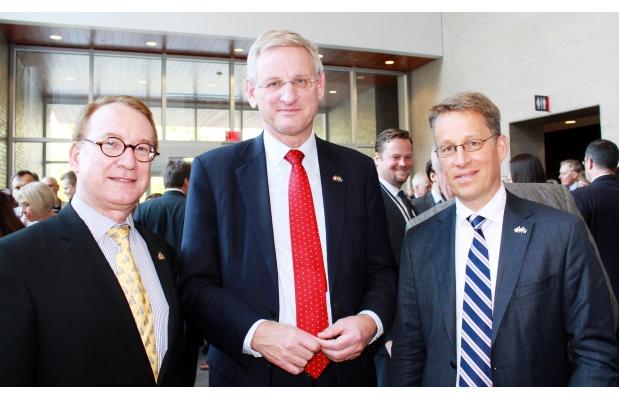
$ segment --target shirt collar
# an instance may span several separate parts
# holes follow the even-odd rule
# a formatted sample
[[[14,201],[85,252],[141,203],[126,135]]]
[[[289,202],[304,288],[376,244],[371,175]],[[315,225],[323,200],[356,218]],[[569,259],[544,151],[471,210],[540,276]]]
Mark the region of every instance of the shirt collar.
[[[113,220],[102,214],[94,208],[89,205],[85,202],[81,200],[77,194],[75,194],[70,203],[78,215],[84,222],[95,239],[98,240],[105,236],[110,228],[120,225]],[[123,223],[130,226],[130,233],[134,231],[134,225],[132,215],[130,214]]]
[[[434,184],[431,188],[431,195],[433,198],[435,204],[436,204],[444,200],[444,199],[440,192],[438,192],[440,191],[435,189],[435,185]]]
[[[473,214],[481,216],[490,221],[501,226],[503,223],[503,218],[507,197],[505,187],[502,181],[499,189],[489,202],[482,207],[478,212],[474,212],[469,209],[457,198],[455,198],[457,223],[464,221],[468,223],[467,218]]]
[[[283,161],[285,156],[291,148],[274,138],[271,134],[266,131],[263,131],[263,138],[265,149],[266,157],[271,166],[275,167],[281,162]],[[304,161],[311,162],[317,159],[317,151],[315,134],[313,132],[305,142],[297,149],[304,153]]]
[[[379,176],[379,180],[382,185],[394,196],[396,197],[401,189],[394,186],[384,179],[380,177]]]

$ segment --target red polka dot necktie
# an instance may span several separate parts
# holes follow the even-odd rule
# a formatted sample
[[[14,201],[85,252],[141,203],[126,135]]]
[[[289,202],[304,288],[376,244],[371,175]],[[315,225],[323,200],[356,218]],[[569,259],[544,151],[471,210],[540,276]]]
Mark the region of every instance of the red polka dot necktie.
[[[284,157],[292,166],[289,182],[289,206],[290,226],[295,288],[296,312],[297,327],[315,336],[328,327],[328,319],[326,301],[326,294],[327,288],[322,251],[311,190],[306,171],[302,165],[304,153],[298,150],[290,150]],[[323,353],[319,352],[306,365],[305,370],[312,378],[317,379],[321,374],[330,361]]]

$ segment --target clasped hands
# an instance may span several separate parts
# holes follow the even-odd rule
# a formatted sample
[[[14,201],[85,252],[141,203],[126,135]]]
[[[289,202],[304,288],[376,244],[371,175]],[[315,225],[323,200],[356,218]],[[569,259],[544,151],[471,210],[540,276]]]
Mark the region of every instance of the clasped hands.
[[[377,328],[375,322],[370,316],[364,314],[342,318],[315,336],[314,336],[291,325],[283,324],[273,321],[263,321],[256,330],[251,341],[251,348],[258,352],[271,363],[294,375],[300,374],[310,359],[320,351],[333,362],[340,362],[354,359],[360,355],[376,332]]]

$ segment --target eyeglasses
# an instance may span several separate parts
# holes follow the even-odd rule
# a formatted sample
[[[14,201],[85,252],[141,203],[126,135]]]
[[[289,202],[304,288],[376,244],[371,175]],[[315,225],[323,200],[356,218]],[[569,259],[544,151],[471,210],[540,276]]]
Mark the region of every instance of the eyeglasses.
[[[447,158],[455,155],[458,147],[462,147],[465,151],[469,152],[473,152],[478,151],[483,147],[485,142],[490,139],[500,135],[494,134],[484,139],[474,139],[466,141],[459,145],[455,145],[451,144],[439,146],[436,151],[438,157]]]
[[[269,80],[261,84],[257,84],[257,87],[264,89],[269,92],[277,92],[281,90],[287,83],[291,83],[292,87],[295,89],[306,90],[310,90],[318,80],[311,77],[301,77],[288,81],[284,81],[276,79]]]
[[[160,154],[156,151],[154,146],[149,143],[139,143],[135,145],[129,145],[124,143],[121,139],[114,137],[110,137],[98,142],[87,139],[81,139],[81,140],[98,145],[100,148],[103,154],[109,157],[118,157],[122,155],[127,148],[131,148],[133,152],[135,159],[140,162],[151,162],[154,158]]]

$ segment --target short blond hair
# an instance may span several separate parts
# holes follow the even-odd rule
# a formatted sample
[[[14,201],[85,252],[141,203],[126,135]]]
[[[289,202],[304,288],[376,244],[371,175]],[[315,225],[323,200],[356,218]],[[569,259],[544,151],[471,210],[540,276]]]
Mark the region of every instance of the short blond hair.
[[[263,32],[256,40],[250,49],[247,59],[247,79],[254,82],[256,81],[256,63],[261,54],[270,48],[283,46],[296,47],[302,47],[309,53],[315,66],[317,75],[323,71],[323,67],[322,62],[319,56],[318,47],[314,44],[297,33],[291,31],[281,30],[274,30]]]
[[[120,95],[122,96],[104,96],[85,106],[81,111],[76,122],[72,138],[75,142],[84,139],[84,135],[89,121],[93,114],[100,108],[106,105],[116,103],[122,104],[137,111],[146,117],[153,130],[153,142],[152,144],[157,151],[158,145],[158,140],[156,128],[152,114],[148,106],[138,98],[131,96]]]
[[[481,93],[475,92],[461,92],[444,100],[440,103],[432,107],[429,113],[429,122],[431,129],[434,133],[436,119],[442,114],[450,112],[474,112],[480,114],[484,119],[488,128],[494,135],[501,135],[500,118],[500,112],[497,106],[487,97]]]
[[[34,213],[34,214],[42,216],[49,212],[55,206],[56,197],[52,190],[45,184],[41,182],[31,182],[20,189],[15,199],[19,202],[27,202],[30,206]]]

